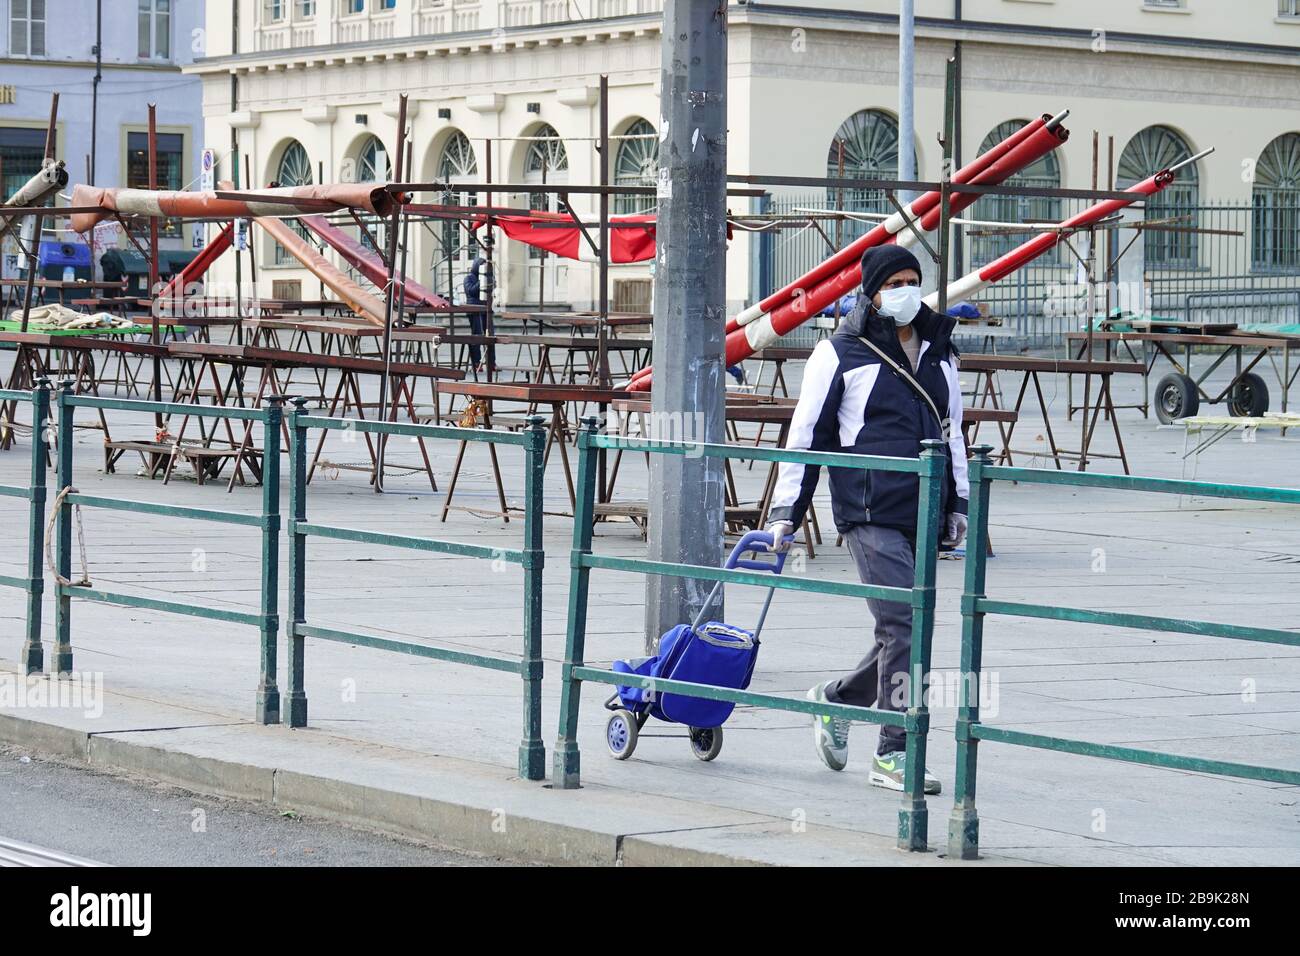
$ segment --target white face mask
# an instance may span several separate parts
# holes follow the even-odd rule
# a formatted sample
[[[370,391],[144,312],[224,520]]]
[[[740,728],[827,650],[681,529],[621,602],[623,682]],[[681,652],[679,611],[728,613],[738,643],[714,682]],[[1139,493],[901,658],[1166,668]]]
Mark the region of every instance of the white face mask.
[[[881,304],[878,309],[881,313],[892,317],[899,327],[910,324],[919,311],[922,303],[921,292],[919,286],[904,286],[880,291]]]

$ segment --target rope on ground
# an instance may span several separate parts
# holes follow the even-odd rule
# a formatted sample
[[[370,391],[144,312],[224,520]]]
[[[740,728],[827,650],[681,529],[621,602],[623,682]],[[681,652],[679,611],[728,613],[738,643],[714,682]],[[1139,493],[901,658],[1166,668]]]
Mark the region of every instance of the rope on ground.
[[[365,462],[345,463],[336,463],[322,457],[316,464],[330,480],[337,480],[340,471],[345,470],[369,473],[373,473],[374,469],[373,463]],[[423,472],[424,468],[420,466],[403,466],[385,461],[384,470],[386,475],[393,475],[397,477],[405,477]]]
[[[61,490],[55,498],[52,504],[46,526],[44,548],[47,566],[58,584],[68,587],[92,586],[92,582],[89,577],[88,566],[84,536],[84,528],[81,515],[81,505],[73,504],[73,513],[77,531],[82,571],[81,579],[74,582],[62,576],[57,569],[51,550],[52,534],[56,518],[67,496],[79,492],[75,487],[69,486]]]
[[[21,436],[27,436],[33,433],[33,429],[32,425],[10,420],[7,416],[0,415],[0,435],[7,431],[11,431],[15,434]]]

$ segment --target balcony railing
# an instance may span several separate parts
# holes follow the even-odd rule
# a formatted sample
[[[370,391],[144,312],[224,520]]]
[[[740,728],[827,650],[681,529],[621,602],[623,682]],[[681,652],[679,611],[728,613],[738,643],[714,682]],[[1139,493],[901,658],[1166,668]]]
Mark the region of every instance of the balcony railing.
[[[500,25],[507,28],[565,22],[582,18],[577,6],[569,0],[501,0]]]
[[[304,12],[304,5],[297,0],[279,3],[262,3],[257,6],[258,20],[254,32],[254,48],[259,51],[275,51],[298,47],[312,46],[316,44],[316,24],[315,7],[308,7],[309,12]]]
[[[594,19],[662,13],[664,0],[411,0],[399,28],[397,9],[383,10],[367,1],[360,11],[352,12],[352,0],[319,0],[314,7],[305,8],[298,0],[287,0],[278,6],[259,2],[257,19],[252,28],[252,44],[255,50],[269,52],[316,46],[324,42],[348,44],[392,39],[408,30],[415,36],[437,36],[498,28],[511,29]],[[330,17],[328,40],[317,29],[318,17]]]
[[[596,18],[605,18],[663,12],[663,0],[595,0],[594,6]]]
[[[415,24],[417,35],[438,35],[450,33],[470,32],[480,29],[481,19],[481,5],[479,0],[423,0]]]

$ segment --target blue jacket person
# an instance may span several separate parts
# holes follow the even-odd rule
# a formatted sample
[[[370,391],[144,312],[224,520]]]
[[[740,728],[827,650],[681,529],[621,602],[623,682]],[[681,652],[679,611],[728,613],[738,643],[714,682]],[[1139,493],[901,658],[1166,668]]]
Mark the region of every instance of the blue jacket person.
[[[923,439],[943,439],[948,445],[948,468],[942,492],[943,544],[954,547],[965,537],[968,496],[965,447],[961,431],[962,401],[957,372],[957,353],[950,340],[956,320],[936,313],[921,302],[919,262],[907,249],[891,245],[869,249],[862,258],[862,290],[856,306],[832,337],[819,343],[808,360],[786,448],[917,458]],[[909,589],[914,583],[919,477],[906,473],[829,468],[829,480],[834,522],[845,540],[863,583]],[[900,711],[906,709],[912,621],[910,604],[869,599],[868,606],[875,620],[874,641],[866,657],[849,673],[811,688],[808,699]],[[776,543],[801,524],[819,480],[819,467],[782,463],[769,515],[769,527]],[[906,736],[900,727],[882,726],[869,777],[872,784],[902,791]],[[846,767],[849,720],[814,717],[814,741],[819,758],[834,771]],[[926,772],[926,793],[939,793],[939,781]]]

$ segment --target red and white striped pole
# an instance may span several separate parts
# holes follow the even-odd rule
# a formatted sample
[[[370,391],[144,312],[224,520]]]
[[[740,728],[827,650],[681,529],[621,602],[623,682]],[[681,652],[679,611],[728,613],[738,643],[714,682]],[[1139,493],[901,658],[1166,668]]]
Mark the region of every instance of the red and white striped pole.
[[[908,224],[911,220],[921,231],[932,231],[938,226],[940,197],[937,190],[923,194],[907,206],[907,216],[897,213],[784,288],[738,314],[727,325],[728,342],[743,329],[752,346],[740,360],[780,338],[860,283],[860,259],[866,249],[893,241],[908,248],[917,241]],[[1063,143],[1070,134],[1061,124],[1069,110],[1052,117],[1045,115],[1029,123],[955,174],[954,182],[976,185],[997,185]],[[957,193],[950,198],[950,212],[956,213],[977,201],[979,194]],[[628,387],[634,390],[648,390],[653,368],[649,366],[633,375]],[[733,364],[730,345],[727,363]]]
[[[803,295],[845,267],[857,267],[866,249],[892,241],[911,246],[917,239],[908,227],[909,219],[925,232],[936,228],[939,216],[940,195],[937,190],[923,193],[906,208],[907,216],[897,212],[802,276],[756,304],[742,311],[728,323],[728,332],[758,319],[794,298]],[[997,185],[1063,143],[1068,137],[1068,132],[1061,124],[1069,110],[1052,117],[1045,115],[1029,123],[958,171],[953,178],[953,183],[975,185]],[[952,196],[950,204],[954,213],[977,201],[979,195],[960,193]]]
[[[1137,200],[1160,192],[1176,179],[1176,171],[1194,162],[1213,151],[1208,149],[1166,170],[1162,171],[1124,191],[1135,194],[1132,200],[1115,199],[1105,200],[1094,205],[1017,247],[991,263],[955,281],[948,286],[949,301],[964,299],[977,294],[991,284],[1008,276],[1059,244],[1066,234],[1093,225]],[[923,299],[928,306],[934,307],[938,300],[937,292]]]
[[[1177,170],[1198,160],[1213,150],[1206,150],[1124,191],[1134,194],[1132,199],[1111,199],[1100,202],[1061,223],[1054,229],[1035,237],[991,263],[949,284],[947,292],[950,301],[968,298],[1019,269],[1059,244],[1065,234],[1091,225],[1138,200],[1158,193],[1175,180]],[[815,295],[809,295],[809,311],[801,310],[798,317],[789,306],[780,307],[773,314],[773,321],[749,325],[727,334],[726,359],[728,365],[740,362],[760,349],[773,345],[780,337],[836,297],[833,293],[821,292],[822,303]],[[628,390],[641,391],[650,388],[651,378],[647,375],[628,383]],[[924,299],[933,308],[938,299],[937,291]],[[828,290],[832,283],[823,283],[819,290]]]

